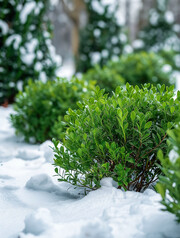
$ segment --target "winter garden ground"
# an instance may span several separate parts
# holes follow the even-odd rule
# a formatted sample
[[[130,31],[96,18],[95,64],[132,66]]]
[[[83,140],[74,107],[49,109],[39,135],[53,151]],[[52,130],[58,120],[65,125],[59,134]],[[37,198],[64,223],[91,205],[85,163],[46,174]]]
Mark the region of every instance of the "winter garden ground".
[[[161,211],[162,205],[160,205],[160,195],[149,189],[143,193],[131,192],[124,192],[115,188],[110,178],[107,178],[102,181],[102,187],[95,191],[91,192],[86,196],[80,195],[81,191],[63,182],[58,184],[56,176],[54,178],[53,157],[52,150],[48,147],[52,143],[47,141],[40,145],[32,145],[24,143],[14,135],[14,130],[11,126],[8,119],[9,114],[13,112],[12,107],[4,108],[0,107],[0,238],[33,238],[37,237],[46,238],[84,238],[88,237],[93,238],[180,238],[180,227],[175,221],[175,216],[169,213]]]

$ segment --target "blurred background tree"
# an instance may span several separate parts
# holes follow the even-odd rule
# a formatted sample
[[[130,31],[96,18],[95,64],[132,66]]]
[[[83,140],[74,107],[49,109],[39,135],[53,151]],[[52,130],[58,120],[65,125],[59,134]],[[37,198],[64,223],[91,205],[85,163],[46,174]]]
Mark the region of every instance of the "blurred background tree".
[[[100,64],[101,67],[106,64],[108,60],[113,59],[117,59],[121,54],[125,53],[126,49],[125,47],[128,43],[128,39],[123,25],[118,19],[118,12],[119,6],[118,1],[114,1],[106,3],[106,1],[98,0],[85,0],[86,6],[88,21],[86,25],[80,32],[80,43],[79,50],[78,54],[76,58],[76,72],[85,72],[96,64]]]
[[[56,70],[60,63],[60,57],[55,55],[55,50],[51,43],[51,26],[46,16],[46,12],[49,2],[48,0],[25,0],[21,1],[17,0],[0,0],[0,76],[0,104],[9,102],[13,102],[15,94],[25,86],[29,78],[34,80],[39,79],[43,81],[54,78],[56,74]]]
[[[157,0],[156,3],[156,7],[151,9],[150,9],[148,22],[144,29],[140,31],[139,36],[139,37],[142,41],[142,49],[150,51],[149,50],[157,52],[163,50],[171,50],[175,52],[180,52],[180,40],[178,36],[180,32],[180,26],[176,24],[175,23],[174,18],[174,14],[170,11],[168,9],[168,0]]]

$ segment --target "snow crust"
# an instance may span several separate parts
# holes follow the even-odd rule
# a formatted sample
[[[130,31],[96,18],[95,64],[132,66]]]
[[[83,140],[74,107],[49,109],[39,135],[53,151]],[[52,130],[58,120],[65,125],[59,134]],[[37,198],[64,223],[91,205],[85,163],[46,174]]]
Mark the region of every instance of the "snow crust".
[[[172,238],[179,238],[180,231],[180,227],[175,221],[175,216],[169,213],[161,211],[162,206],[159,202],[161,198],[159,194],[149,189],[143,193],[131,192],[126,192],[116,189],[117,185],[111,178],[104,178],[101,182],[101,188],[95,191],[90,192],[87,196],[82,195],[82,190],[76,189],[72,186],[63,182],[57,182],[52,164],[53,162],[53,155],[50,151],[51,141],[47,141],[40,145],[26,144],[14,135],[14,131],[8,120],[9,114],[14,112],[11,107],[5,108],[0,107],[0,151],[4,151],[0,155],[0,215],[0,233],[0,237],[5,238],[14,238],[18,237],[23,238],[79,238],[161,238],[165,237]]]

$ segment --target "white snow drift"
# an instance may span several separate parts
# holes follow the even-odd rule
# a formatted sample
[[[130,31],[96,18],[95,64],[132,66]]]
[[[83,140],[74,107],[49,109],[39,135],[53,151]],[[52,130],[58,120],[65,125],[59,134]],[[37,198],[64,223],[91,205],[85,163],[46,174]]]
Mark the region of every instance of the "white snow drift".
[[[124,192],[116,188],[116,183],[113,182],[111,178],[106,178],[101,181],[101,188],[95,191],[90,192],[87,196],[82,196],[82,189],[76,189],[72,186],[64,182],[58,183],[54,173],[53,162],[53,153],[49,146],[52,146],[52,142],[48,141],[40,145],[31,145],[23,142],[14,135],[14,131],[10,126],[8,118],[10,113],[13,112],[11,108],[0,108],[0,237],[3,238],[72,238],[173,238],[179,238],[180,231],[180,227],[175,221],[175,216],[169,213],[161,211],[162,206],[159,202],[161,196],[152,190],[147,190],[143,193],[131,192]]]

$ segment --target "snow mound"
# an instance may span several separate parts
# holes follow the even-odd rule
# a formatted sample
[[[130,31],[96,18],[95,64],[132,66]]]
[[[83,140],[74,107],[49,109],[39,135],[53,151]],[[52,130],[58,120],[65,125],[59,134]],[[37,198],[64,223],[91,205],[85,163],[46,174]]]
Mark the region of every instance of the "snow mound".
[[[0,174],[0,179],[3,179],[8,180],[13,179],[13,177],[8,175],[4,175]]]
[[[4,189],[9,190],[15,190],[20,189],[18,188],[20,187],[11,185],[7,185],[3,187]]]
[[[62,188],[57,185],[55,185],[50,177],[46,174],[40,174],[38,175],[32,176],[27,182],[25,186],[28,190],[29,189],[36,191],[45,191],[43,192],[53,193],[58,196],[63,197],[67,199],[70,199],[78,197],[78,195],[74,193],[68,192],[66,186],[63,189],[63,185]]]
[[[18,151],[16,155],[16,158],[19,158],[23,160],[34,160],[39,158],[43,155],[42,154],[40,151],[27,149],[22,149],[18,150]]]
[[[104,178],[100,181],[100,185],[103,187],[116,187],[117,189],[118,185],[112,178],[108,177],[109,178]]]
[[[79,235],[75,237],[71,237],[74,238],[113,238],[112,232],[112,228],[106,223],[101,221],[98,221],[93,223],[91,222],[87,224],[88,225],[83,226]]]
[[[49,210],[45,208],[40,208],[36,211],[38,212],[34,212],[26,217],[24,223],[25,221],[25,227],[23,231],[25,233],[29,233],[37,236],[44,232],[48,229],[49,229],[52,223],[52,218]]]
[[[10,159],[13,155],[13,153],[12,152],[8,150],[3,148],[4,147],[0,147],[0,162],[2,160],[6,160]]]
[[[44,155],[46,162],[53,164],[51,163],[53,163],[53,159],[54,157],[53,150],[49,147],[53,147],[53,143],[49,140],[46,141],[40,145],[40,152],[41,150],[44,154]]]
[[[26,188],[39,191],[45,191],[50,193],[53,192],[57,192],[59,189],[59,187],[53,183],[50,177],[46,174],[38,174],[40,175],[36,175],[32,177],[28,180],[26,184]]]

